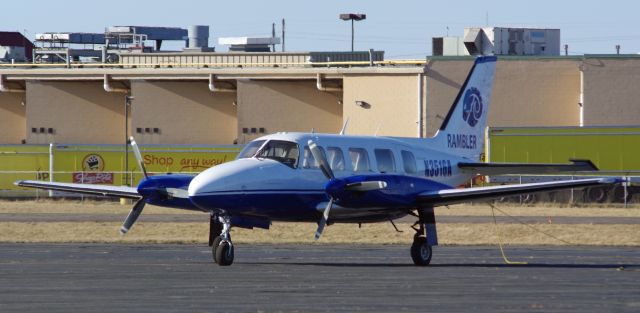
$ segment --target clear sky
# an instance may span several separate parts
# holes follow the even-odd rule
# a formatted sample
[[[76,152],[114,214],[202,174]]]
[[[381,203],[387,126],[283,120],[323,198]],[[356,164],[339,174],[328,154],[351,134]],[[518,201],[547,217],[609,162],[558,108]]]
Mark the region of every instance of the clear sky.
[[[286,51],[331,51],[350,50],[350,23],[338,19],[339,13],[366,13],[368,19],[355,23],[356,50],[384,50],[386,58],[423,58],[431,53],[431,38],[445,35],[462,36],[464,27],[483,26],[487,25],[505,27],[561,28],[561,45],[569,44],[569,54],[602,53],[614,53],[616,44],[621,44],[621,53],[640,53],[640,29],[638,21],[640,2],[631,0],[585,1],[540,0],[536,1],[498,0],[476,1],[428,1],[424,0],[370,1],[325,0],[315,1],[294,0],[250,1],[186,0],[122,0],[88,1],[68,0],[56,1],[33,0],[29,1],[3,1],[1,7],[0,30],[22,32],[32,40],[37,32],[55,31],[66,32],[103,32],[105,26],[124,25],[169,26],[186,28],[190,25],[210,25],[210,43],[216,46],[216,51],[227,51],[227,47],[217,46],[217,37],[250,36],[271,35],[271,23],[277,23],[276,32],[280,35],[280,22],[283,17],[286,21]]]

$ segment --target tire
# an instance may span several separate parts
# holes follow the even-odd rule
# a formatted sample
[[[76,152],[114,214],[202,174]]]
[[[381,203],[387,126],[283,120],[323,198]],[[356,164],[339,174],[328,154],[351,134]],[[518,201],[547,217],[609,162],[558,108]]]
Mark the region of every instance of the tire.
[[[519,199],[521,203],[521,204],[525,205],[532,204],[536,202],[537,202],[537,196],[534,194],[523,194],[525,195],[521,195]]]
[[[602,203],[606,201],[607,199],[607,191],[605,188],[599,187],[593,187],[595,188],[590,188],[586,190],[586,195],[588,202],[598,203]]]
[[[425,237],[416,237],[411,247],[411,256],[413,261],[415,265],[420,266],[425,266],[429,265],[431,260],[432,254],[432,247],[428,245]]]
[[[222,239],[220,236],[217,236],[213,239],[212,244],[212,256],[214,263],[218,263],[216,257],[216,252],[219,246],[220,246],[220,241],[221,243]]]
[[[230,242],[222,241],[218,247],[215,251],[215,259],[217,264],[221,266],[228,266],[232,264],[234,259],[234,251],[233,246],[228,243]]]
[[[611,202],[620,203],[630,202],[633,195],[631,192],[631,188],[627,188],[626,201],[625,200],[625,193],[624,186],[616,185],[613,189],[611,193]]]

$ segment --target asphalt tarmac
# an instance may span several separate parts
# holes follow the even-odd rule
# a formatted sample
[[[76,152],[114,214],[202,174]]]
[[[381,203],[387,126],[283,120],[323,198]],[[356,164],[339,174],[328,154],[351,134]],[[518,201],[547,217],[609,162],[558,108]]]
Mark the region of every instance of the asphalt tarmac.
[[[427,267],[413,267],[406,246],[291,245],[285,246],[261,245],[237,245],[235,264],[229,267],[212,265],[210,252],[206,247],[189,245],[0,244],[0,312],[7,312],[344,312],[640,312],[640,249],[605,247],[509,247],[506,252],[511,260],[528,261],[529,265],[504,265],[496,247],[454,246],[436,247],[431,265]]]

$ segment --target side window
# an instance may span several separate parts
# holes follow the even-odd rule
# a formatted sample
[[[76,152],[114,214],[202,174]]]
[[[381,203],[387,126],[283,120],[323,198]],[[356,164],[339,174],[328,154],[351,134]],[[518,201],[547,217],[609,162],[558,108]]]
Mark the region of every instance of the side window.
[[[370,168],[368,154],[366,150],[362,148],[349,148],[349,156],[351,160],[352,164],[352,168],[354,172],[366,172],[370,171]]]
[[[302,167],[306,169],[316,169],[320,168],[318,163],[313,156],[308,146],[304,146],[304,153],[303,158]],[[326,156],[326,155],[322,147],[319,147],[322,154]]]
[[[416,162],[414,155],[409,151],[401,150],[401,155],[403,160],[404,170],[407,174],[413,174],[417,173],[417,169]]]
[[[393,154],[391,150],[387,149],[375,149],[374,151],[379,171],[383,173],[395,172],[395,164]]]
[[[337,171],[344,171],[345,167],[344,157],[343,153],[341,149],[337,147],[328,147],[327,150],[328,161],[332,170]]]

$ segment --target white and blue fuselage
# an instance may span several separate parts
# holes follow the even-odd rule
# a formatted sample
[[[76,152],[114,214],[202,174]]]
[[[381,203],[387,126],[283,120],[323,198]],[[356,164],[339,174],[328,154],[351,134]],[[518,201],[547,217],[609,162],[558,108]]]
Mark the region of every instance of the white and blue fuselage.
[[[386,188],[353,196],[354,192],[335,187],[335,205],[330,219],[337,222],[367,222],[399,218],[415,207],[416,194],[429,190],[449,189],[467,182],[474,174],[462,171],[455,165],[465,159],[429,148],[431,139],[353,136],[306,133],[278,133],[259,138],[248,144],[239,155],[237,160],[210,168],[193,179],[189,185],[188,194],[192,203],[203,210],[223,210],[232,215],[245,215],[281,221],[317,221],[330,198],[327,193],[332,188],[310,152],[308,142],[312,139],[322,150],[337,179],[330,184],[377,180],[384,180],[387,184]],[[350,192],[349,197],[340,197],[340,192]]]

